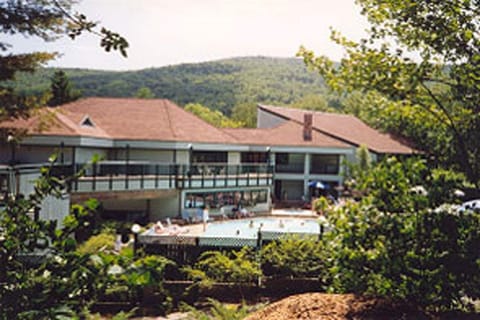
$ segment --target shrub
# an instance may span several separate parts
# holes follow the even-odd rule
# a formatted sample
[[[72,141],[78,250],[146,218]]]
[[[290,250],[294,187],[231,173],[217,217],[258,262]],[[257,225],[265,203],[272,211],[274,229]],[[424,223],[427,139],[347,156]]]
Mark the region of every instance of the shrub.
[[[272,242],[263,247],[260,254],[262,265],[262,269],[265,275],[271,276],[296,277],[317,277],[321,279],[325,278],[327,259],[324,248],[323,242],[316,239],[304,239],[296,237],[288,237]]]
[[[209,298],[208,301],[211,306],[209,310],[205,312],[197,309],[191,306],[184,304],[182,306],[183,311],[188,312],[188,318],[186,319],[193,320],[191,319],[200,320],[240,320],[245,318],[248,314],[248,307],[244,304],[238,306],[234,305],[224,304],[216,300]]]
[[[330,204],[327,198],[323,196],[320,197],[314,200],[313,204],[313,208],[316,213],[325,214],[328,210],[330,206]]]
[[[108,233],[101,233],[91,237],[77,248],[77,252],[81,254],[94,254],[103,251],[110,251],[114,249],[115,239],[115,235]]]
[[[208,251],[201,254],[194,268],[188,270],[190,277],[195,277],[202,280],[209,280],[217,282],[253,283],[262,273],[259,265],[255,258],[254,254],[250,248],[245,247],[238,251],[233,251],[229,253],[217,251]]]
[[[332,257],[330,290],[337,292],[349,292],[379,296],[415,303],[426,308],[441,309],[450,309],[462,305],[464,296],[479,298],[480,276],[480,214],[457,215],[451,212],[436,212],[423,210],[416,213],[385,213],[368,204],[350,204],[328,216],[334,230],[326,235],[326,240],[329,244],[328,253]]]

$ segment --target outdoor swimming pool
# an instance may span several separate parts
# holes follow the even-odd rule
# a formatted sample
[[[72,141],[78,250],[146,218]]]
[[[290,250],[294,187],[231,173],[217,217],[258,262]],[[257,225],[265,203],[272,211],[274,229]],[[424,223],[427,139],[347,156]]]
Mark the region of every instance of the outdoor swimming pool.
[[[318,237],[320,234],[320,224],[316,219],[312,219],[277,217],[254,217],[256,218],[233,220],[229,220],[213,223],[209,223],[204,233],[199,236],[199,244],[211,246],[256,246],[259,235],[264,240],[274,240],[288,235],[309,236]]]
[[[290,235],[302,237],[319,238],[322,231],[327,231],[326,222],[320,218],[268,216],[266,217],[255,217],[244,219],[218,221],[210,222],[206,224],[196,224],[180,227],[176,225],[168,226],[161,232],[156,232],[154,226],[139,236],[140,242],[149,245],[174,245],[176,244],[198,246],[221,247],[241,247],[245,246],[258,247],[261,242],[275,240]]]

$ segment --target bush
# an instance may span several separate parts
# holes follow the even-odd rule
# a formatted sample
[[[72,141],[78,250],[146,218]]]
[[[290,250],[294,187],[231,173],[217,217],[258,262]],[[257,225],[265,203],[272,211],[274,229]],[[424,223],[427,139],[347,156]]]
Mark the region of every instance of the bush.
[[[209,298],[208,301],[211,306],[207,312],[199,310],[191,306],[184,304],[182,305],[182,309],[184,312],[188,312],[188,317],[187,319],[191,320],[195,319],[196,320],[240,320],[245,318],[248,314],[248,307],[244,304],[238,306],[234,305],[230,305],[224,304],[216,300]]]
[[[296,237],[289,237],[272,242],[263,247],[260,254],[262,263],[262,269],[265,275],[272,276],[295,277],[316,277],[321,279],[325,278],[327,258],[325,254],[324,243],[316,239],[303,239]]]
[[[351,292],[359,294],[367,294],[415,303],[426,308],[440,309],[451,309],[462,305],[465,296],[475,299],[480,297],[480,214],[457,215],[451,212],[420,211],[416,213],[384,213],[369,204],[351,204],[331,214],[329,219],[333,226],[333,230],[325,236],[328,244],[328,253],[332,258],[330,290],[336,292]]]
[[[115,241],[115,235],[108,233],[101,233],[91,237],[77,248],[77,252],[81,254],[95,254],[102,251],[111,251],[114,249]]]
[[[200,281],[203,285],[208,286],[215,282],[234,282],[238,284],[255,282],[262,274],[259,264],[256,260],[255,255],[250,248],[245,247],[238,251],[227,252],[213,251],[207,251],[201,254],[193,268],[185,268],[184,270],[192,280]]]

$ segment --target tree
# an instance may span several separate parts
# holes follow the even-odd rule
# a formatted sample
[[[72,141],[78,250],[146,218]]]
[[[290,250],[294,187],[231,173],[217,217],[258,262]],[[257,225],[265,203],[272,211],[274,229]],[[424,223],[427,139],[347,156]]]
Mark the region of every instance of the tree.
[[[151,99],[155,98],[155,94],[153,93],[149,87],[143,87],[139,88],[135,95],[135,97],[145,99]]]
[[[324,56],[316,57],[313,52],[302,47],[298,54],[303,57],[306,63],[320,72],[331,89],[341,93],[359,90],[366,92],[376,92],[394,102],[398,109],[412,110],[421,109],[424,116],[428,114],[433,123],[425,124],[436,128],[444,138],[439,141],[442,145],[433,150],[425,150],[454,168],[463,171],[470,181],[480,187],[480,106],[478,102],[480,98],[480,22],[479,17],[480,7],[478,2],[458,0],[445,1],[387,0],[357,0],[364,14],[370,22],[369,37],[357,43],[348,40],[336,32],[332,31],[332,40],[346,49],[346,57],[337,65]],[[449,149],[454,151],[444,159],[436,152]],[[411,138],[421,138],[407,131]]]
[[[304,96],[298,100],[294,101],[290,106],[294,108],[304,109],[308,110],[319,111],[330,112],[334,111],[330,106],[329,108],[328,102],[323,95],[315,94],[312,94]]]
[[[251,102],[251,103],[248,102],[244,103],[240,103],[235,105],[232,110],[232,120],[243,123],[245,127],[251,128],[255,128],[257,124],[257,107],[255,103]]]
[[[75,2],[74,0],[8,0],[0,2],[0,33],[11,35],[19,34],[29,37],[38,37],[46,41],[51,41],[65,35],[74,39],[86,31],[100,37],[100,46],[107,51],[118,50],[123,56],[127,56],[128,42],[122,36],[103,27],[98,31],[98,24],[87,19],[84,14],[73,13],[72,6]],[[32,72],[37,68],[57,56],[56,53],[35,52],[18,54],[7,53],[0,55],[0,105],[0,118],[27,116],[29,109],[37,104],[37,100],[19,96],[3,81],[13,80],[16,72],[21,71]],[[0,45],[0,51],[5,52],[12,46],[1,40]]]
[[[55,106],[70,102],[78,99],[81,95],[79,91],[74,89],[67,76],[64,71],[59,70],[54,73],[51,79],[51,90],[52,96],[49,102],[49,106]]]
[[[212,110],[207,107],[203,106],[200,104],[196,104],[190,103],[185,106],[185,110],[190,112],[201,118],[205,121],[219,128],[235,128],[242,127],[243,123],[232,120],[226,116],[221,113],[220,111],[216,111]]]

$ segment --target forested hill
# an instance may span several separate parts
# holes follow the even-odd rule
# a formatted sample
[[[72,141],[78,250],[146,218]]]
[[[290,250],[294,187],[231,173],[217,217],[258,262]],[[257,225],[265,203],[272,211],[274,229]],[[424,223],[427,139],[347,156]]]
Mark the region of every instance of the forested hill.
[[[302,60],[293,58],[243,57],[201,63],[185,64],[164,67],[122,72],[76,69],[64,69],[74,86],[82,92],[83,96],[134,97],[140,88],[149,88],[155,97],[170,99],[183,106],[187,103],[199,103],[212,109],[219,110],[228,116],[235,105],[247,102],[289,104],[306,95],[319,94],[324,92],[325,88],[321,77],[315,73],[307,70]],[[49,89],[50,78],[56,69],[46,68],[38,71],[34,74],[18,75],[16,87],[19,91],[25,93],[38,93]]]

